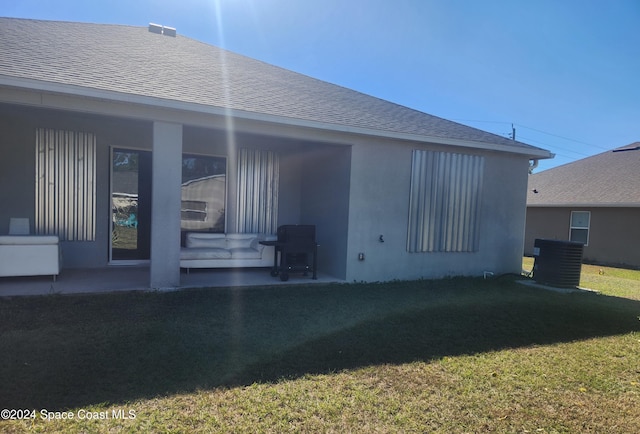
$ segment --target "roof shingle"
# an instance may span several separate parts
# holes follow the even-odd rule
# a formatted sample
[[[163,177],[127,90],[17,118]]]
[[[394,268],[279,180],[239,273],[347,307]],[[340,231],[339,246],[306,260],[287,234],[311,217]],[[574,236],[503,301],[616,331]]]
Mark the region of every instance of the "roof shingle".
[[[569,206],[573,205],[588,206],[640,206],[640,141],[635,143],[541,172],[530,176],[527,202],[527,206]]]
[[[149,32],[147,28],[131,26],[0,18],[0,76],[39,81],[210,106],[349,127],[500,145],[541,151],[535,147],[421,112],[249,58],[179,35],[171,37]]]

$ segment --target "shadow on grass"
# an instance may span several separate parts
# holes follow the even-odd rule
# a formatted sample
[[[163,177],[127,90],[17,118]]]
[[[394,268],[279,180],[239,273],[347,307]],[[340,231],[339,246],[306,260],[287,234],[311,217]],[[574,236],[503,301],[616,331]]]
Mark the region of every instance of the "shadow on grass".
[[[0,300],[0,408],[30,408],[54,410],[108,403],[121,403],[155,396],[223,386],[232,386],[386,363],[396,364],[417,361],[428,361],[447,355],[467,354],[540,344],[548,344],[640,331],[640,301],[588,294],[559,294],[516,284],[509,278],[489,281],[469,279],[304,287],[184,291],[171,293],[138,293],[66,297],[58,296]]]

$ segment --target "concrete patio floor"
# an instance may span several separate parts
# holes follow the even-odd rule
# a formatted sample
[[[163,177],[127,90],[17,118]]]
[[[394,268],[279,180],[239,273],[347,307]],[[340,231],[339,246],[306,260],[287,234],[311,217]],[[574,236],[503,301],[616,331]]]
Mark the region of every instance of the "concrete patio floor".
[[[149,266],[112,266],[98,269],[64,269],[54,282],[51,276],[16,277],[0,277],[0,297],[15,296],[29,296],[55,294],[79,294],[104,293],[120,291],[149,290]],[[185,270],[181,271],[180,289],[205,287],[218,288],[227,287],[272,286],[328,283],[344,283],[345,281],[318,273],[318,280],[312,280],[310,276],[304,276],[300,273],[291,273],[288,282],[283,282],[277,277],[271,277],[269,268],[240,268],[238,269],[193,269],[187,274]]]

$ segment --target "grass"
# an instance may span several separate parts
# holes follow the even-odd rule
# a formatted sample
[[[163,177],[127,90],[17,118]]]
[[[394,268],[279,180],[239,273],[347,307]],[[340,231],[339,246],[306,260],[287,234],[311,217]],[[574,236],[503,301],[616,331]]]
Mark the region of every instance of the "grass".
[[[580,286],[586,288],[598,291],[605,295],[608,295],[640,300],[640,270],[626,269],[584,264],[582,267]],[[534,258],[526,257],[523,260],[523,270],[533,270]]]
[[[239,289],[0,299],[0,408],[36,409],[35,419],[0,422],[0,432],[108,432],[113,431],[214,432],[640,432],[640,273],[607,269],[596,277],[590,268],[582,273],[583,280],[599,284],[603,295],[589,293],[563,294],[522,286],[511,277],[299,287]],[[40,409],[73,411],[74,420],[43,420]],[[124,414],[135,418],[115,418]]]

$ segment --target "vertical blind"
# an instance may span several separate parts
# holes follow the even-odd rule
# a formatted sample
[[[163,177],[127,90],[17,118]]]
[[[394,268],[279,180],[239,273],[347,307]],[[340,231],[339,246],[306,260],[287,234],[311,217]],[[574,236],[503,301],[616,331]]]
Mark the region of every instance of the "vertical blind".
[[[237,224],[236,231],[242,233],[276,233],[277,227],[279,174],[279,157],[277,153],[270,151],[247,149],[240,149],[238,153],[238,163]]]
[[[408,252],[471,252],[478,250],[479,238],[479,220],[484,164],[484,157],[455,153],[413,150],[412,163],[407,248]]]
[[[35,224],[36,232],[40,234],[57,234],[62,240],[75,241],[95,241],[96,149],[96,139],[94,134],[88,133],[39,128],[36,132],[35,167]]]

